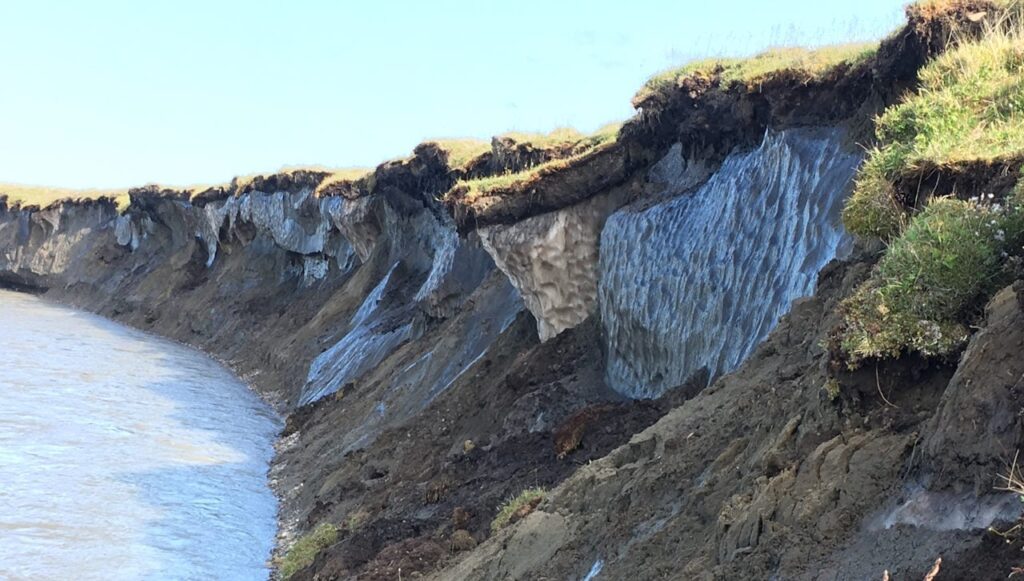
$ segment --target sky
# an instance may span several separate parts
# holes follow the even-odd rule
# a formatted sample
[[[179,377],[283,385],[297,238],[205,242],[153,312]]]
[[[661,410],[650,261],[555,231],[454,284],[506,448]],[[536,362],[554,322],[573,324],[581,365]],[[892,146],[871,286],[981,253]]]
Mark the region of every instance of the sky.
[[[880,38],[901,24],[905,0],[641,0],[372,1],[84,0],[0,0],[0,182],[67,187],[122,187],[152,183],[175,185],[223,182],[234,176],[310,164],[334,167],[371,166],[409,153],[416,144],[434,137],[488,137],[511,130],[542,131],[569,125],[585,131],[631,116],[630,98],[648,77],[664,69],[706,56],[742,56],[780,44],[809,46]]]

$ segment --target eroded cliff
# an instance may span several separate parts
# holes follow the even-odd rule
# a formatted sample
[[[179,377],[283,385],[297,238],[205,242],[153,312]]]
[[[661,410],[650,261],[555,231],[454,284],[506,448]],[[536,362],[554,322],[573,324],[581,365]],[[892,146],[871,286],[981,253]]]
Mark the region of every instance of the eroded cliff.
[[[271,476],[281,501],[281,553],[318,524],[336,529],[336,539],[292,577],[387,579],[418,574],[450,579],[626,578],[875,578],[886,568],[903,578],[919,578],[941,554],[947,579],[1008,572],[1014,555],[980,529],[1018,516],[990,484],[1021,439],[1019,415],[1008,413],[1019,386],[1019,284],[998,293],[961,359],[904,358],[853,371],[836,369],[827,345],[842,316],[838,305],[870,273],[880,246],[848,236],[838,218],[869,140],[871,117],[915,85],[919,67],[945,47],[952,31],[968,39],[1002,11],[995,3],[951,2],[943,9],[910,9],[908,24],[873,51],[811,73],[784,67],[753,83],[733,79],[724,68],[684,76],[641,94],[638,114],[612,138],[576,138],[545,148],[503,137],[468,162],[436,142],[358,178],[305,170],[264,176],[198,192],[139,188],[123,211],[111,200],[58,203],[42,209],[0,202],[0,283],[94,311],[201,348],[225,361],[288,417]],[[491,522],[504,500],[531,486],[548,489],[547,498],[492,531]]]

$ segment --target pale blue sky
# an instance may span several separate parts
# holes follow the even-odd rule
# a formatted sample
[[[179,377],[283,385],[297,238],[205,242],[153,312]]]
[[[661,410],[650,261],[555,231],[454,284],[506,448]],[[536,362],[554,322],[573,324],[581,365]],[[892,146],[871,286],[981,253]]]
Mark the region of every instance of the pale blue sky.
[[[232,175],[275,170],[285,165],[369,166],[407,153],[418,143],[430,137],[488,136],[508,130],[545,130],[569,124],[585,131],[631,115],[630,96],[653,73],[699,56],[748,54],[775,44],[815,45],[880,37],[901,23],[904,0],[615,0],[419,1],[331,2],[324,0],[260,1],[177,0],[127,1],[1,0],[0,21],[0,181],[72,187],[118,187],[154,182],[177,184],[227,181]]]

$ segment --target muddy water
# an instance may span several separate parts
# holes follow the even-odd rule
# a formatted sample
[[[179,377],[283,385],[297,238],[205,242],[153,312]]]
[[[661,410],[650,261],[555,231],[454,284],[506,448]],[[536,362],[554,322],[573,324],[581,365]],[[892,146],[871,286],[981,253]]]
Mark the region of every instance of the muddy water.
[[[272,411],[227,370],[199,353],[92,316],[55,306],[33,297],[0,291],[0,579],[265,579],[275,532],[276,501],[268,486],[266,474],[279,421]]]

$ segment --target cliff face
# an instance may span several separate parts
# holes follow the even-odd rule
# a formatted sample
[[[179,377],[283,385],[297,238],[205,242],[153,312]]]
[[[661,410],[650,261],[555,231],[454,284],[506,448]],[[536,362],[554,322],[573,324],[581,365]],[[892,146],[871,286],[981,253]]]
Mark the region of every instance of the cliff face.
[[[977,529],[1018,516],[1004,498],[991,495],[991,478],[1022,439],[1018,415],[1006,413],[1019,385],[1019,288],[1006,288],[990,304],[986,324],[958,363],[907,358],[841,376],[847,390],[832,399],[826,394],[835,374],[823,345],[837,322],[837,304],[869,271],[877,256],[844,232],[837,217],[862,158],[856,146],[872,116],[913,85],[918,68],[943,45],[952,21],[973,27],[988,4],[966,2],[930,20],[913,20],[863,63],[839,65],[812,80],[786,70],[757,85],[729,84],[714,76],[688,80],[646,99],[615,141],[583,152],[538,151],[499,140],[473,165],[457,168],[437,146],[422,146],[408,159],[384,164],[366,178],[329,184],[324,173],[300,172],[263,177],[197,195],[154,188],[135,189],[123,214],[110,202],[65,202],[43,209],[0,205],[0,284],[32,291],[198,347],[225,361],[288,417],[271,477],[281,500],[281,548],[321,522],[338,526],[340,538],[295,577],[389,579],[418,572],[451,579],[616,578],[874,578],[885,569],[918,579],[940,554],[948,575],[1008,572],[1012,553]],[[533,485],[552,489],[545,501],[500,532],[489,523],[505,499]],[[517,185],[476,195],[459,181],[529,167],[534,156],[542,168]]]

